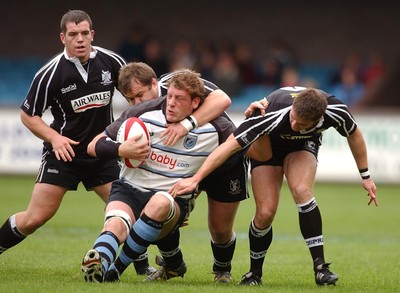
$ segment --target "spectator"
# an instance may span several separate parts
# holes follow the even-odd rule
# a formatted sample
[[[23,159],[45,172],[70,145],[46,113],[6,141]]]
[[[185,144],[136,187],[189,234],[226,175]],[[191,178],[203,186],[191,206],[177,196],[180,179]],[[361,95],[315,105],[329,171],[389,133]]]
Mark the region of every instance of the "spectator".
[[[145,43],[144,48],[144,62],[150,66],[155,72],[158,77],[167,72],[168,72],[169,68],[168,60],[164,54],[162,47],[161,41],[156,37],[149,37]]]
[[[357,77],[357,73],[355,72],[354,68],[350,67],[346,67],[342,69],[340,76],[340,81],[333,86],[331,91],[336,97],[340,97],[343,102],[350,108],[352,107],[362,99],[364,92],[364,88],[363,84],[359,81]]]
[[[297,67],[297,61],[292,49],[289,46],[283,39],[276,37],[271,42],[271,44],[268,53],[269,56],[278,62],[279,67],[281,72],[284,68],[291,67]]]
[[[182,37],[174,44],[170,58],[170,70],[168,71],[172,71],[183,68],[193,69],[196,61],[195,55],[193,50],[193,46],[190,40],[184,37]]]
[[[128,61],[142,61],[144,57],[144,45],[146,37],[146,33],[145,29],[143,25],[139,23],[133,24],[128,33],[128,34],[118,47],[117,52]]]
[[[248,45],[244,43],[241,43],[236,46],[235,51],[235,55],[236,59],[239,69],[243,85],[252,85],[256,84],[259,80],[259,78],[255,63],[253,59],[253,55],[252,48]]]
[[[270,86],[277,87],[281,84],[281,72],[280,67],[278,61],[274,58],[267,56],[263,63],[262,62],[261,73],[261,83],[266,86]]]
[[[242,84],[241,81],[240,71],[233,54],[227,50],[223,50],[218,53],[216,63],[213,69],[212,74],[212,80],[216,83],[230,96],[236,95],[240,92]]]
[[[286,67],[288,68],[284,68],[282,72],[281,82],[281,86],[283,87],[287,87],[288,86],[293,87],[300,84],[300,77],[298,72],[296,68],[292,67]]]
[[[368,88],[375,85],[375,83],[382,79],[386,73],[386,69],[382,55],[378,53],[373,53],[371,54],[370,54],[368,62],[365,69],[363,73],[363,81],[364,85]]]

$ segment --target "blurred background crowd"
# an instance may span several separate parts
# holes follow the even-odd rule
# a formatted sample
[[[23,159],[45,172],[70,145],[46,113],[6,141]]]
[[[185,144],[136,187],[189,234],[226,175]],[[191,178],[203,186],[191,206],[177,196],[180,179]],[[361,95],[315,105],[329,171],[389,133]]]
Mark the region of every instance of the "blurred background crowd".
[[[157,34],[147,31],[144,24],[134,24],[126,37],[118,44],[116,51],[129,61],[142,61],[150,65],[158,75],[181,68],[190,68],[200,72],[203,78],[213,81],[235,100],[245,99],[249,96],[254,95],[253,100],[279,87],[298,85],[321,88],[338,96],[350,107],[355,107],[360,104],[365,93],[379,83],[385,76],[387,70],[384,58],[379,52],[352,52],[336,63],[326,64],[307,64],[299,60],[295,49],[291,47],[284,38],[276,37],[268,41],[268,48],[259,59],[254,56],[253,48],[247,43],[225,38],[213,42],[208,39],[191,40],[187,38],[180,38],[168,50]]]
[[[307,5],[292,3],[287,7],[284,0],[278,4],[265,1],[255,1],[245,5],[240,1],[231,1],[230,5],[206,0],[191,3],[181,0],[174,0],[167,3],[156,1],[152,4],[121,1],[115,4],[104,1],[72,1],[55,6],[53,1],[45,0],[35,3],[28,2],[25,11],[15,9],[15,1],[4,0],[0,4],[0,9],[8,12],[3,20],[9,26],[2,26],[5,31],[0,53],[0,106],[19,106],[25,95],[36,71],[51,57],[63,48],[58,40],[60,16],[69,9],[84,9],[91,15],[96,32],[95,44],[118,52],[129,61],[142,61],[152,66],[158,75],[180,68],[191,68],[201,73],[202,77],[212,81],[231,96],[234,108],[240,110],[251,101],[262,97],[279,87],[297,85],[317,87],[336,95],[352,108],[390,107],[400,107],[400,100],[392,96],[396,93],[395,87],[400,79],[400,41],[394,36],[390,39],[391,31],[400,25],[400,5],[395,1],[377,4],[365,2],[364,6],[337,3],[331,4],[310,1]]]

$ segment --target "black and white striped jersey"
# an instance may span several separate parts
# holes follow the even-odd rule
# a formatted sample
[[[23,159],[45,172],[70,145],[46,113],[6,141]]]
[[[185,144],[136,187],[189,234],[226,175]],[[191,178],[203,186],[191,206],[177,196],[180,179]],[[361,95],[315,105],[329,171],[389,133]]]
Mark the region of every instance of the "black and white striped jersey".
[[[90,158],[86,151],[88,143],[98,134],[102,132],[113,120],[112,98],[117,85],[119,70],[126,63],[124,59],[113,52],[100,47],[94,46],[88,62],[84,67],[77,58],[69,58],[65,51],[59,54],[52,59],[37,72],[33,80],[26,97],[21,107],[23,111],[32,116],[41,116],[49,107],[54,119],[50,126],[62,135],[81,143],[73,147],[77,158]],[[52,147],[50,143],[44,141],[44,146],[51,151]]]
[[[347,137],[353,133],[356,129],[357,125],[352,115],[349,111],[346,105],[334,96],[322,91],[327,98],[328,104],[325,114],[314,128],[304,131],[296,132],[291,129],[290,119],[289,114],[292,107],[293,100],[298,93],[305,88],[301,87],[284,87],[273,92],[266,98],[269,103],[265,116],[257,115],[250,117],[241,123],[237,130],[235,130],[234,135],[239,144],[244,148],[253,142],[259,137],[266,134],[270,136],[272,143],[277,143],[281,145],[289,145],[299,141],[312,138],[317,139],[321,142],[322,136],[322,132],[331,127],[335,128],[342,136]]]

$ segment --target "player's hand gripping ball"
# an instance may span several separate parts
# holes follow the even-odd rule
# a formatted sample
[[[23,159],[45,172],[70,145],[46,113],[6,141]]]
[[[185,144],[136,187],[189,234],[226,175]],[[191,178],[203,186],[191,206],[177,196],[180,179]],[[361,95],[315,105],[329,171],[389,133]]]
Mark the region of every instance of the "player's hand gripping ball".
[[[136,117],[130,117],[122,123],[119,129],[117,136],[117,141],[121,143],[132,137],[142,135],[137,141],[138,143],[145,142],[150,143],[150,138],[148,130],[144,122],[140,119]],[[136,168],[140,166],[145,161],[141,161],[133,159],[123,158],[123,163],[129,168]]]

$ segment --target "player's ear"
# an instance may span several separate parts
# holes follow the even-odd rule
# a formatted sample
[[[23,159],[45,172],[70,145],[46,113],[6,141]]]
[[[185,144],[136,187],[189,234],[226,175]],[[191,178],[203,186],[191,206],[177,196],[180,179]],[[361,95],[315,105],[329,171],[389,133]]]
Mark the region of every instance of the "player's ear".
[[[62,33],[60,33],[60,39],[63,44],[65,44],[65,35]]]
[[[194,110],[196,110],[200,105],[201,99],[200,97],[196,97],[192,99],[192,105]]]

